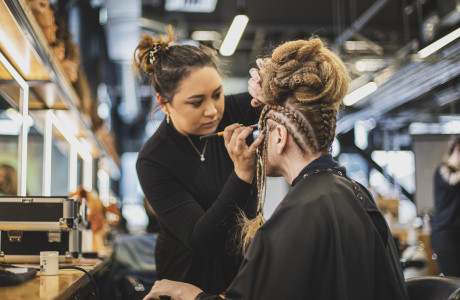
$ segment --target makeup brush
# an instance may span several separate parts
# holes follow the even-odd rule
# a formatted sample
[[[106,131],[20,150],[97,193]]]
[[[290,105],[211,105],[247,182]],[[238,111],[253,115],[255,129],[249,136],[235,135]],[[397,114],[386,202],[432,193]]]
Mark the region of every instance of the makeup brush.
[[[200,140],[205,140],[211,138],[223,136],[224,132],[225,131],[221,131],[219,132],[210,134],[201,136],[200,137],[199,136]],[[250,127],[254,128],[252,129],[256,129],[258,128],[258,124],[253,124],[255,125],[250,125]]]

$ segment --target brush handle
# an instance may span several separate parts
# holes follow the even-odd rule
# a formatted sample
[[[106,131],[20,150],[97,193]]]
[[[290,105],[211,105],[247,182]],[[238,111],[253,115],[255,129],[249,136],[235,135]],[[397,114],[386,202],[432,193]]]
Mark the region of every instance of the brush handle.
[[[199,137],[200,140],[205,140],[211,138],[223,136],[224,132],[225,131],[220,131],[222,132],[213,133],[208,135],[204,135]],[[256,129],[258,128],[258,124],[253,124],[255,125],[250,125],[250,127],[254,128],[252,129]]]

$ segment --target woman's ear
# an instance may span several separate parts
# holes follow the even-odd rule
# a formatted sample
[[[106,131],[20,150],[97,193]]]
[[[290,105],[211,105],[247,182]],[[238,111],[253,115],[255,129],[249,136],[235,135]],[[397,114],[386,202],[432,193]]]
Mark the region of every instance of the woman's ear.
[[[167,106],[167,105],[169,102],[169,101],[159,94],[157,94],[156,97],[158,103],[160,107],[165,114],[169,114],[169,110]]]
[[[278,154],[282,154],[285,151],[287,143],[288,137],[288,133],[286,127],[282,125],[277,125],[274,131],[274,138]]]

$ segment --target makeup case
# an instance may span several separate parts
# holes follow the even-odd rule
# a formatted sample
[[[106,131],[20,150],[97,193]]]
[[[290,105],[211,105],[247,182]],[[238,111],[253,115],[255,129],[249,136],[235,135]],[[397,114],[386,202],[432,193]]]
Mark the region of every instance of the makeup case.
[[[81,255],[82,229],[87,225],[86,214],[86,201],[82,204],[76,199],[64,197],[53,197],[31,196],[24,197],[16,196],[1,196],[0,201],[0,262],[9,263],[38,263],[40,251],[59,251],[59,262],[70,262]]]

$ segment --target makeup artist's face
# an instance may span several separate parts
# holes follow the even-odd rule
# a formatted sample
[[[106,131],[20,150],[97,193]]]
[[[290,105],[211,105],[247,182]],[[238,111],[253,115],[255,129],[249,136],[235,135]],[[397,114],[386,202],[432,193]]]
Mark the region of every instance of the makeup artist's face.
[[[170,114],[171,120],[176,129],[182,134],[187,135],[191,134],[196,135],[205,135],[215,132],[224,112],[224,99],[222,81],[220,76],[216,69],[211,67],[204,67],[194,71],[180,83],[177,91],[173,98],[171,103],[165,105]]]

